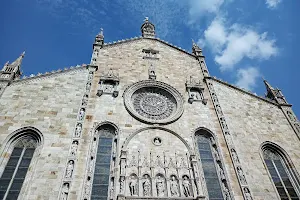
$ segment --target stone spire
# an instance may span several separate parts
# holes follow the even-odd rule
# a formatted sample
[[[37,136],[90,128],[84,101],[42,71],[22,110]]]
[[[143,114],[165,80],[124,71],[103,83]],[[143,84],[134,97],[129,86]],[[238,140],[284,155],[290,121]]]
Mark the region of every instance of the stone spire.
[[[154,24],[153,24],[149,21],[148,17],[146,17],[143,24],[142,24],[141,28],[142,36],[148,38],[154,38],[155,36],[155,28]]]
[[[99,33],[96,35],[95,40],[93,46],[93,47],[98,46],[101,48],[103,47],[104,43],[104,39],[103,28],[101,28]]]
[[[23,59],[25,55],[25,50],[15,61],[10,64],[9,63],[9,62],[6,63],[0,72],[0,79],[1,81],[5,81],[9,82],[15,79],[20,77],[22,73],[21,72],[21,64]]]
[[[192,51],[194,55],[198,57],[203,56],[202,53],[202,49],[197,45],[193,39],[192,40]]]
[[[285,98],[280,89],[276,88],[275,90],[265,79],[264,82],[267,92],[265,96],[269,99],[274,101],[279,104],[288,104]]]

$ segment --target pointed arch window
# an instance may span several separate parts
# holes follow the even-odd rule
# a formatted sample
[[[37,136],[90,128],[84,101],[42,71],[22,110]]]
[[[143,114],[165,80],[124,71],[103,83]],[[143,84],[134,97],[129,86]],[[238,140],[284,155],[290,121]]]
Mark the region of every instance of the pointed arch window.
[[[196,140],[197,144],[203,171],[206,183],[209,199],[216,200],[223,200],[226,196],[226,198],[230,196],[227,187],[228,187],[225,176],[222,164],[220,158],[215,140],[210,133],[204,130],[200,130],[196,132]],[[222,192],[226,190],[226,194]],[[224,190],[221,189],[224,188]]]
[[[106,199],[113,194],[109,194],[109,188],[114,188],[114,180],[110,173],[112,168],[114,167],[116,147],[117,143],[115,138],[116,128],[110,124],[106,124],[101,126],[98,130],[99,138],[98,137],[98,143],[96,151],[96,157],[92,187],[91,199],[94,200]]]
[[[37,141],[30,137],[26,137],[16,141],[12,143],[10,151],[12,149],[10,157],[8,161],[0,178],[0,199],[18,199],[19,194],[20,192],[25,178],[30,164],[34,153],[37,146]]]
[[[263,157],[267,168],[269,173],[278,193],[278,194],[282,200],[299,200],[300,195],[299,194],[300,187],[299,184],[299,180],[295,172],[291,167],[287,158],[279,149],[273,146],[268,145],[263,147]]]

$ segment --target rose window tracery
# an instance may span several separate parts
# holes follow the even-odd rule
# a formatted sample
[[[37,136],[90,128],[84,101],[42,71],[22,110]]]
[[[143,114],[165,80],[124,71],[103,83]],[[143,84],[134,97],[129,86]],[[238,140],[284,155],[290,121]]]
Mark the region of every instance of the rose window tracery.
[[[128,111],[140,120],[152,123],[167,123],[176,119],[182,114],[183,110],[182,105],[183,101],[180,93],[170,86],[164,83],[156,81],[147,80],[139,82],[128,88],[124,95],[125,105]]]

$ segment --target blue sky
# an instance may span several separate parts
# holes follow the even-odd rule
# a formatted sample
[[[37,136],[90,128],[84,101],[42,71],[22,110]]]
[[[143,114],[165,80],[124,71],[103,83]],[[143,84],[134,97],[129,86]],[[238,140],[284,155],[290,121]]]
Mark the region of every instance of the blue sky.
[[[13,61],[24,49],[26,53],[22,68],[25,75],[42,73],[84,63],[89,63],[92,50],[92,44],[95,36],[99,31],[100,27],[104,27],[105,42],[111,42],[117,40],[140,36],[140,27],[146,15],[156,25],[157,37],[191,51],[191,37],[203,48],[209,70],[212,75],[230,83],[234,84],[263,96],[265,91],[262,80],[262,76],[266,79],[275,87],[279,87],[293,106],[295,113],[300,117],[300,106],[298,88],[300,70],[298,66],[298,46],[300,46],[300,31],[299,14],[300,1],[293,0],[173,0],[46,0],[9,0],[0,2],[0,24],[1,28],[0,47],[0,62],[2,66],[7,61]]]

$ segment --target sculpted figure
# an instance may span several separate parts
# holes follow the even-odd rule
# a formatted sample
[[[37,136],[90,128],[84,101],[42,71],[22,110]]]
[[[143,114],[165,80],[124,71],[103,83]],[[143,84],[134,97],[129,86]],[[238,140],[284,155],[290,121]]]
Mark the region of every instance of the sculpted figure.
[[[240,167],[237,167],[238,175],[240,179],[243,184],[246,184],[246,180],[242,170]]]
[[[71,178],[74,168],[74,161],[72,160],[71,159],[68,163],[66,171],[66,178]]]
[[[70,151],[71,156],[75,156],[77,151],[78,145],[78,141],[73,141],[71,148],[71,153]]]
[[[122,175],[122,177],[120,177],[120,193],[123,194],[124,192],[124,185],[125,179]]]
[[[220,159],[220,157],[218,152],[213,146],[212,150],[213,148],[213,153],[217,161],[221,160]]]
[[[222,185],[223,187],[223,191],[225,195],[225,200],[230,200],[230,194],[228,189],[225,183],[223,181]]]
[[[78,118],[80,121],[84,119],[85,111],[83,108],[81,108],[79,113],[79,117]]]
[[[88,101],[88,99],[87,95],[84,95],[83,99],[82,100],[82,106],[86,106]]]
[[[150,196],[151,192],[151,183],[149,179],[149,176],[147,175],[145,175],[145,178],[143,184],[143,195],[146,196]]]
[[[176,176],[172,176],[170,182],[170,188],[171,196],[173,196],[178,197],[179,195],[178,183],[175,177]]]
[[[252,198],[250,192],[248,188],[244,188],[244,189],[246,200],[252,200]]]
[[[232,155],[233,160],[238,163],[239,162],[235,149],[231,149]]]
[[[160,197],[164,196],[165,190],[164,182],[164,178],[162,178],[159,174],[156,181],[157,196],[158,195]]]
[[[91,83],[87,83],[86,86],[86,91],[89,91],[91,87]]]
[[[62,188],[61,195],[61,200],[67,200],[69,191],[69,183],[65,183]]]
[[[189,181],[187,176],[184,176],[183,181],[182,182],[184,195],[187,197],[191,196],[190,187],[190,181]]]
[[[129,185],[130,192],[131,196],[133,196],[137,195],[137,181],[135,177],[133,176],[131,176],[131,179]]]
[[[75,137],[79,137],[82,129],[82,124],[78,123],[76,127],[75,133]]]

